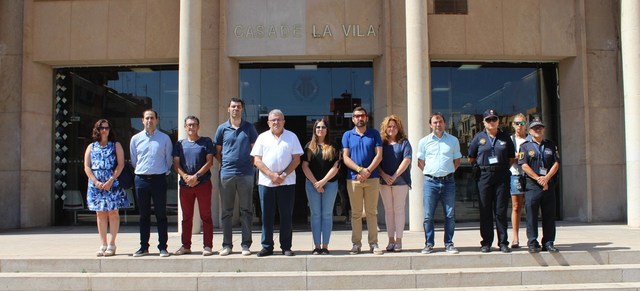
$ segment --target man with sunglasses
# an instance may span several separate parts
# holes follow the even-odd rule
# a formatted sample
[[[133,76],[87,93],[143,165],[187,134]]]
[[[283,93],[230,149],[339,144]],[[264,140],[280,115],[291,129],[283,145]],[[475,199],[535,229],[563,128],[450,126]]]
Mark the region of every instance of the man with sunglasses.
[[[476,177],[479,194],[480,226],[481,240],[481,252],[486,253],[491,252],[491,247],[494,239],[493,226],[494,216],[495,216],[498,244],[501,252],[510,253],[507,231],[507,211],[510,194],[510,179],[511,173],[508,168],[515,162],[515,147],[508,133],[500,130],[498,113],[493,109],[489,109],[484,112],[483,117],[484,130],[477,133],[471,142],[468,151],[469,161],[480,174]]]
[[[345,165],[348,169],[347,178],[347,187],[352,213],[351,221],[352,227],[352,247],[349,253],[353,255],[361,253],[362,225],[363,209],[366,214],[368,233],[368,242],[372,253],[378,255],[384,254],[378,245],[377,212],[380,185],[379,180],[378,166],[382,159],[382,140],[379,131],[367,127],[368,118],[366,109],[357,106],[353,111],[352,121],[355,125],[353,129],[345,132],[342,137],[343,159]]]
[[[555,175],[559,168],[559,157],[556,144],[544,138],[545,127],[542,121],[539,117],[534,117],[529,126],[529,133],[531,137],[531,141],[526,142],[520,147],[518,164],[522,166],[522,168],[528,177],[526,185],[525,204],[527,223],[528,249],[530,253],[536,253],[542,250],[554,253],[560,252],[554,245],[555,236],[556,232],[555,227],[555,212],[556,208],[555,185]],[[541,210],[543,234],[542,241],[542,249],[537,239],[538,237],[538,211]]]

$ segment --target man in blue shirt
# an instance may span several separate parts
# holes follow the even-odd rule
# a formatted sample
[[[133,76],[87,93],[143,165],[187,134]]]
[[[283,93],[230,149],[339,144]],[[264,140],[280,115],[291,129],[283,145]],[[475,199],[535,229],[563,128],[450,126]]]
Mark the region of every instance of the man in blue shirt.
[[[424,177],[424,227],[426,239],[425,247],[421,252],[424,254],[432,253],[435,242],[434,214],[439,200],[445,209],[444,241],[445,249],[447,253],[457,254],[458,252],[454,245],[453,240],[455,225],[455,196],[456,192],[454,174],[460,164],[462,156],[460,150],[459,142],[457,138],[445,132],[446,125],[444,116],[439,112],[432,115],[430,119],[430,126],[433,132],[420,140],[418,147],[418,167],[423,171]]]
[[[150,230],[151,199],[153,199],[155,216],[156,216],[159,240],[158,248],[162,257],[168,257],[169,253],[167,252],[168,230],[166,210],[167,190],[167,183],[166,176],[172,165],[172,144],[169,136],[157,129],[158,116],[156,111],[150,109],[143,112],[142,122],[145,129],[132,137],[130,143],[130,151],[131,163],[135,170],[135,185],[140,216],[140,249],[134,253],[133,257],[140,257],[148,254]]]
[[[186,139],[179,140],[175,145],[173,152],[174,168],[180,177],[179,186],[180,205],[182,210],[182,232],[181,236],[182,246],[173,254],[180,255],[191,253],[191,243],[193,222],[194,208],[195,201],[197,200],[203,228],[203,255],[208,256],[212,255],[213,229],[211,209],[212,186],[210,169],[213,163],[213,157],[216,152],[212,140],[208,137],[202,137],[198,135],[199,125],[199,119],[194,116],[189,116],[185,118],[185,129],[188,135]]]
[[[224,256],[231,254],[233,246],[232,241],[232,223],[236,194],[239,200],[240,219],[242,232],[242,255],[251,255],[250,247],[252,243],[251,229],[253,217],[253,206],[252,201],[254,181],[254,174],[253,159],[250,153],[258,135],[254,125],[242,119],[242,114],[244,107],[244,101],[238,98],[231,98],[228,109],[230,116],[229,120],[219,125],[214,137],[214,141],[217,151],[216,158],[221,165],[220,178],[220,192],[222,211],[223,242],[219,255]]]
[[[380,184],[379,183],[379,174],[377,169],[382,159],[382,140],[379,131],[367,127],[367,111],[361,107],[356,107],[353,111],[352,121],[355,125],[354,129],[344,132],[342,139],[343,155],[344,163],[349,170],[347,176],[347,188],[352,211],[352,247],[349,254],[359,254],[361,251],[363,206],[366,213],[368,232],[368,242],[372,253],[380,255],[383,253],[378,244],[377,210]]]

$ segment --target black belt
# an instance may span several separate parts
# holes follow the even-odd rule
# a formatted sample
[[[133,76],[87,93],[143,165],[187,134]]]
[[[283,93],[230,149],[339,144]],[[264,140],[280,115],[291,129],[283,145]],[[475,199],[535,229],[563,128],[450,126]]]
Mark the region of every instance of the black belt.
[[[135,175],[141,178],[147,180],[162,177],[166,175],[164,174],[153,174],[149,175],[143,174],[137,174]]]
[[[482,171],[495,172],[508,169],[507,168],[507,166],[479,166],[479,167]]]
[[[449,174],[441,177],[437,177],[427,174],[423,175],[426,177],[437,180],[446,180],[453,177],[454,174],[452,173]]]

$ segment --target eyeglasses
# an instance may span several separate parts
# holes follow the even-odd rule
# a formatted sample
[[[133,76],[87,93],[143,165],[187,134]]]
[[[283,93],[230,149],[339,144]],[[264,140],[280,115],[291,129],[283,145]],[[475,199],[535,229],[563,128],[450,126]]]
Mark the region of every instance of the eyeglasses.
[[[99,130],[110,130],[110,127],[98,127]]]
[[[276,118],[268,120],[273,123],[280,122],[284,121],[284,119],[279,119]]]
[[[328,127],[324,126],[317,126],[314,128],[319,129],[325,129]]]
[[[485,119],[483,119],[487,122],[494,122],[498,121],[498,118],[496,117],[489,117]]]
[[[364,114],[354,114],[353,117],[356,118],[364,118],[368,115]]]
[[[526,122],[525,121],[521,121],[519,122],[513,122],[514,125],[522,126],[526,125]]]

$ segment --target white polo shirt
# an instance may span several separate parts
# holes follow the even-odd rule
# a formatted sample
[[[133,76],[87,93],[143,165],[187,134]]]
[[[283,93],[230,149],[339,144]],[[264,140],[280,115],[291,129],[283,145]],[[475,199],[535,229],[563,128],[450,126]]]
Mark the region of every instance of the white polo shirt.
[[[273,172],[280,173],[286,169],[293,159],[293,155],[303,155],[303,150],[299,141],[296,135],[290,131],[284,129],[279,138],[272,134],[271,130],[261,133],[258,137],[251,151],[251,156],[260,156],[264,164]],[[270,178],[259,170],[259,177],[258,184],[263,186],[272,187],[284,185],[294,185],[296,182],[296,175],[294,170],[287,176],[282,184],[278,185],[273,184]]]

